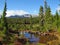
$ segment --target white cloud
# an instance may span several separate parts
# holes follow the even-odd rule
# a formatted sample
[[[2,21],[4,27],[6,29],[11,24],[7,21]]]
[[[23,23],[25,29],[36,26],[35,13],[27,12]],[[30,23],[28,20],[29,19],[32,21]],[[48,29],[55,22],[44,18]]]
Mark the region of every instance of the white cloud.
[[[58,7],[57,10],[60,15],[60,7]]]
[[[60,5],[57,9],[58,13],[60,10]]]
[[[7,10],[6,14],[7,13],[6,17],[7,15],[7,17],[17,15],[29,14],[30,13],[23,10]]]
[[[25,14],[31,14],[29,12],[22,10],[7,10],[7,12],[5,13],[7,13],[6,17],[12,16],[19,15],[19,16]],[[34,10],[32,14],[32,16],[36,16],[38,14],[34,14],[38,11]],[[2,11],[0,11],[0,14],[2,14]],[[1,16],[0,15],[0,17],[1,17]]]
[[[56,9],[59,10],[60,10],[60,8]]]

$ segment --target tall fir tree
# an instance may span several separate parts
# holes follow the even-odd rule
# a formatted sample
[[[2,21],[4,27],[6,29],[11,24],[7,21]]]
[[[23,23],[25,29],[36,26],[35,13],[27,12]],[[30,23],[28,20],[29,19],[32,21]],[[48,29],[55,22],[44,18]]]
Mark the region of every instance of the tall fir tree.
[[[58,30],[59,24],[59,15],[57,10],[55,16],[56,27]]]
[[[47,3],[47,2],[48,1],[44,0],[44,15],[46,15],[46,11],[48,6]]]
[[[30,29],[34,28],[33,27],[32,20],[32,15],[30,15]]]
[[[46,28],[45,26],[46,30],[49,30],[52,26],[52,19],[51,10],[49,6],[46,11],[45,20],[45,24]]]
[[[44,31],[44,13],[43,8],[44,7],[40,6],[39,15],[39,19],[40,31]]]
[[[8,37],[9,34],[8,33],[8,25],[6,17],[6,13],[7,9],[6,6],[7,8],[6,0],[5,1],[5,3],[3,12],[1,18],[1,24],[3,28],[4,37],[3,38],[5,42],[8,42],[9,35]]]
[[[1,19],[1,23],[3,27],[3,30],[5,27],[7,31],[8,28],[7,20],[6,17],[6,13],[7,9],[6,6],[7,8],[6,2],[5,0],[5,4],[3,12]]]

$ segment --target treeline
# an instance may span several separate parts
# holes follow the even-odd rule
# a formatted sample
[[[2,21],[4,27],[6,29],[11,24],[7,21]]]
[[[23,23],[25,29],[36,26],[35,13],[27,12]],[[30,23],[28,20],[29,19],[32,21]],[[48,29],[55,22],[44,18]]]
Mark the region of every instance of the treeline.
[[[57,10],[55,11],[57,12],[53,15],[51,12],[51,8],[49,7],[46,8],[45,15],[43,11],[44,11],[43,7],[41,5],[39,14],[40,22],[39,20],[40,24],[40,30],[44,30],[42,31],[46,30],[47,32],[47,30],[52,29],[59,30],[60,24],[60,16]]]
[[[42,6],[40,6],[39,13],[39,18],[40,22],[39,20],[40,28],[40,30],[43,31],[47,31],[51,29],[58,31],[60,30],[59,27],[60,29],[60,13],[59,15],[60,11],[59,13],[57,9],[56,12],[54,15],[52,14],[50,6],[48,6],[46,1],[44,1],[44,5],[45,3],[44,7]]]
[[[8,29],[12,29],[12,30],[36,30],[37,31],[38,30],[38,31],[46,31],[50,29],[56,29],[56,30],[59,30],[59,27],[60,27],[60,15],[59,15],[58,11],[56,11],[56,13],[54,15],[51,13],[51,8],[47,6],[47,7],[44,13],[44,7],[43,6],[40,6],[40,9],[39,9],[39,15],[37,17],[32,17],[31,15],[30,17],[27,18],[6,18],[5,16],[2,15],[6,15],[6,14],[1,15],[3,16],[3,18],[1,17],[0,21],[2,23],[2,22],[7,23],[8,25],[7,27],[8,27]],[[0,25],[0,31],[3,27]],[[5,20],[5,19],[7,19]],[[4,12],[3,13],[4,13]],[[5,17],[5,18],[4,17]],[[3,19],[4,18],[4,19]],[[5,21],[5,22],[4,21]],[[3,24],[2,24],[3,25]]]
[[[10,28],[14,30],[35,30],[38,31],[36,30],[41,31],[46,31],[50,29],[56,29],[58,31],[60,27],[60,16],[56,10],[56,14],[54,15],[52,15],[50,9],[47,9],[46,15],[42,14],[38,14],[40,15],[36,17],[32,17],[32,16],[28,18],[7,18],[8,26]],[[40,8],[41,10],[41,7]],[[41,12],[40,11],[40,13],[41,13]]]

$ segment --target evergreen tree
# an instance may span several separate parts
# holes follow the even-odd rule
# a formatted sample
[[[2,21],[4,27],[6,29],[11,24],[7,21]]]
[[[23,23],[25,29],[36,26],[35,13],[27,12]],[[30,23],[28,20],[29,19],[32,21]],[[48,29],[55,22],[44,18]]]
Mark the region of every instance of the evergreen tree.
[[[30,14],[30,28],[31,30],[33,25],[32,22],[32,16]]]
[[[48,7],[46,0],[44,0],[44,15],[46,15],[46,11]]]
[[[55,18],[56,26],[57,30],[59,26],[59,15],[57,11],[56,12]]]
[[[7,5],[6,4],[6,0],[5,3],[3,13],[1,18],[1,22],[3,29],[4,37],[3,38],[5,42],[8,42],[9,35],[8,37],[9,34],[8,33],[8,26],[6,16],[7,7],[6,9]]]
[[[40,30],[44,30],[44,13],[43,15],[44,11],[43,13],[43,8],[44,7],[40,6],[39,15],[39,20]]]
[[[46,30],[50,29],[52,26],[52,19],[51,10],[49,6],[46,11],[45,20],[45,22]]]
[[[5,4],[4,9],[1,19],[1,23],[4,29],[5,26],[6,30],[8,29],[8,28],[6,16],[6,12],[7,10],[6,5],[6,1]]]
[[[26,18],[24,18],[23,21],[23,26],[24,30],[28,30],[26,28]]]

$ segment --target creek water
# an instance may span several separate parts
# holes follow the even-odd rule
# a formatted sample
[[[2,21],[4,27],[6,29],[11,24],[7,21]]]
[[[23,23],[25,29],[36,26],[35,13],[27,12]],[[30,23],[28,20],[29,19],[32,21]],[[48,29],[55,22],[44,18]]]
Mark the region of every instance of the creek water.
[[[27,32],[25,34],[24,32],[24,37],[30,40],[29,41],[30,44],[33,43],[36,45],[36,43],[40,42],[39,41],[39,37],[37,37],[33,34],[31,34]]]

